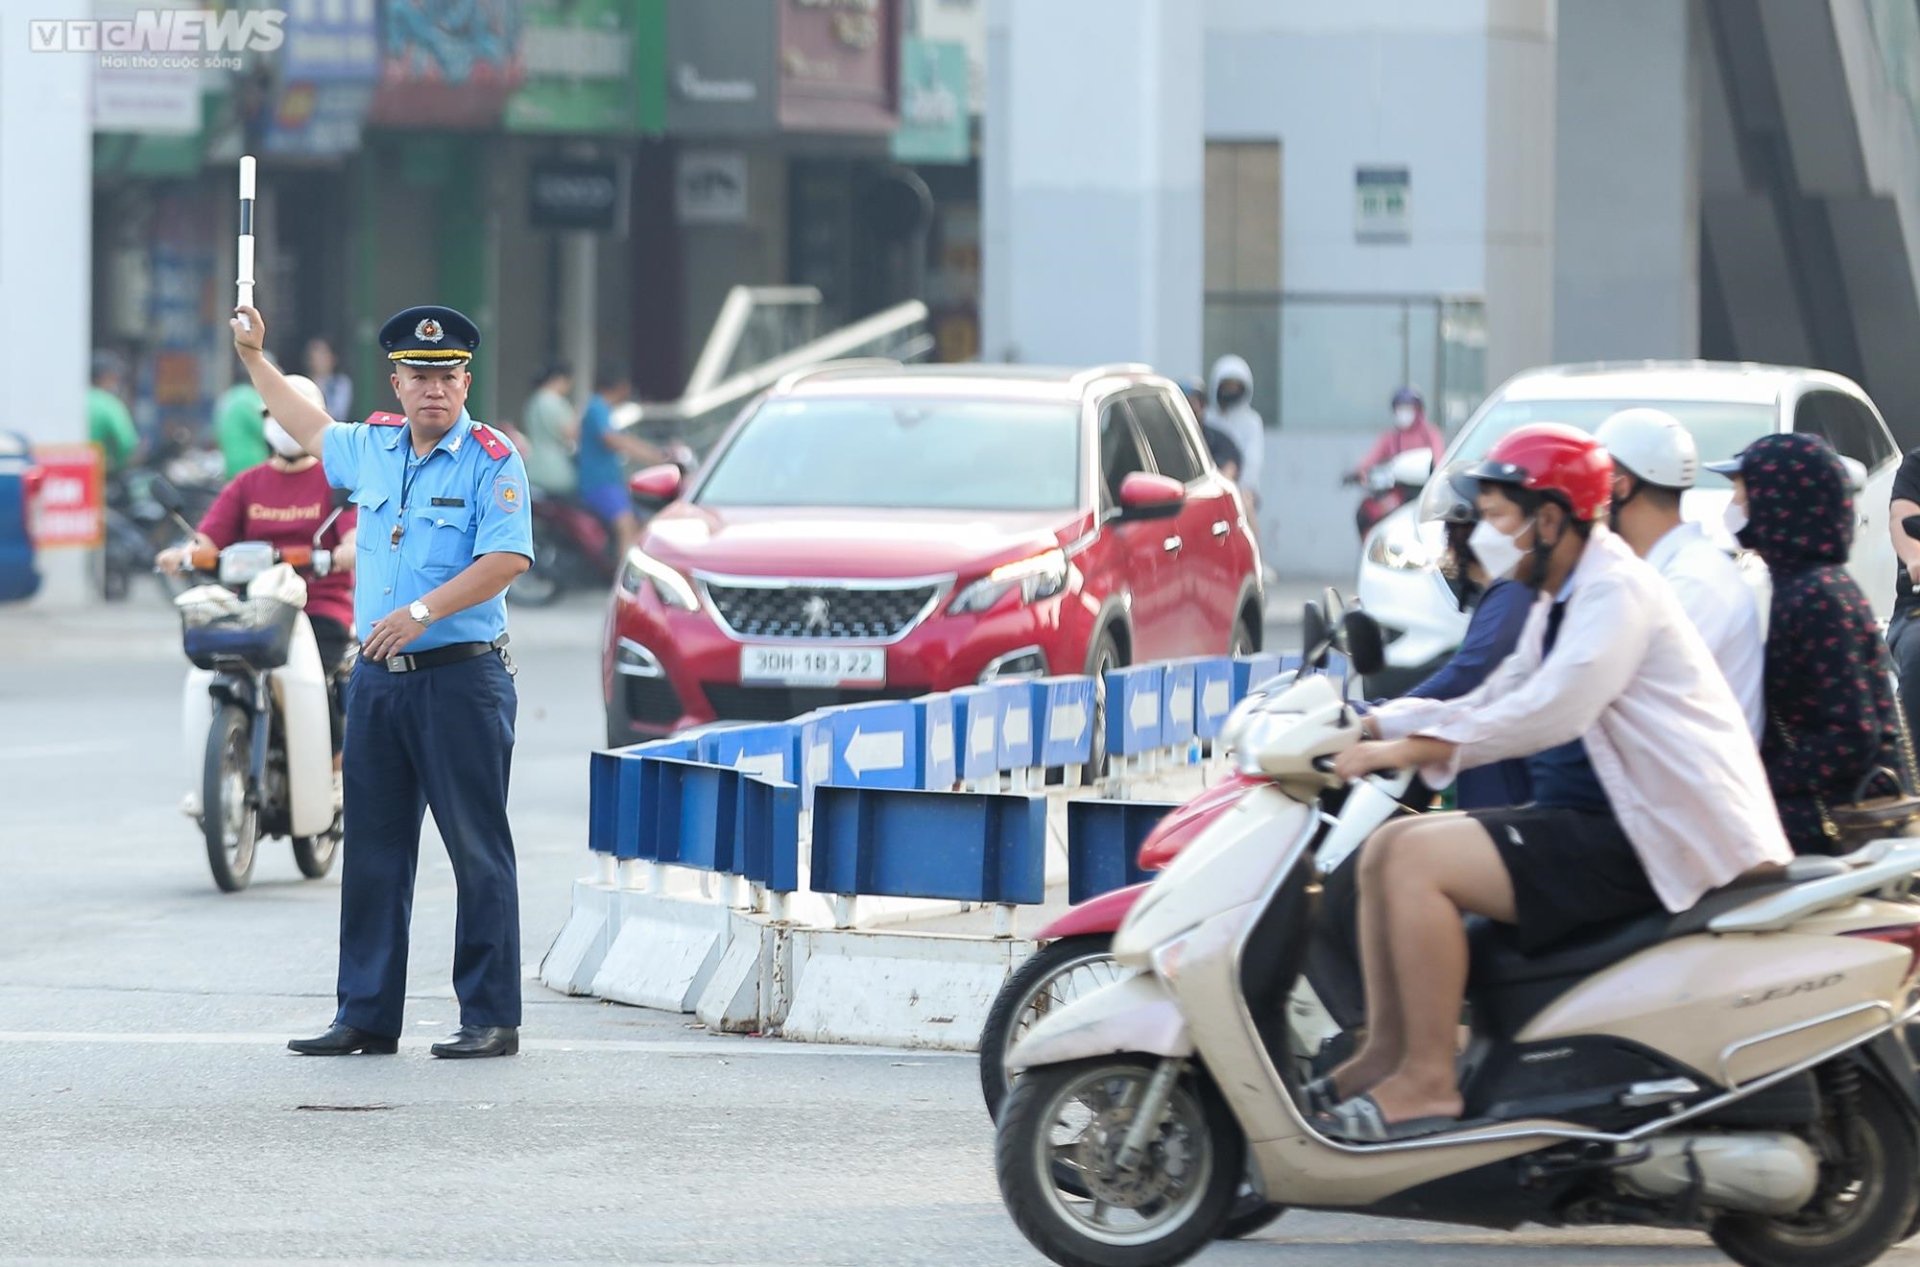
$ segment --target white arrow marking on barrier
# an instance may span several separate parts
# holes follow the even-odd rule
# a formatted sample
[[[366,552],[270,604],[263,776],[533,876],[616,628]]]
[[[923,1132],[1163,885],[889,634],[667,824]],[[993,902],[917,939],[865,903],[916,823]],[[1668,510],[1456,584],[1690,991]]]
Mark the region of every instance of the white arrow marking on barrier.
[[[1152,727],[1159,719],[1159,691],[1137,691],[1130,704],[1128,716],[1132,727],[1137,730],[1142,730]]]
[[[994,717],[990,714],[983,714],[972,719],[969,724],[969,750],[971,754],[990,756],[996,752]]]
[[[742,752],[737,757],[732,768],[775,780],[782,780],[784,775],[784,761],[781,755],[776,753],[752,755]]]
[[[1222,716],[1229,711],[1230,689],[1228,682],[1216,678],[1207,683],[1202,694],[1202,707],[1206,716],[1211,718]]]
[[[822,734],[808,749],[806,765],[806,776],[809,783],[816,786],[829,780],[831,773],[831,753],[830,738]]]
[[[950,721],[943,718],[935,722],[929,738],[930,760],[934,765],[951,765],[955,758],[953,729]]]
[[[879,732],[864,732],[856,726],[843,754],[846,764],[857,779],[869,771],[898,769],[904,767],[904,733],[899,731]]]
[[[1053,744],[1068,742],[1078,739],[1083,732],[1087,721],[1088,711],[1084,703],[1077,697],[1067,702],[1056,705],[1050,713],[1048,721],[1048,743]]]
[[[1175,685],[1169,694],[1170,717],[1183,718],[1190,722],[1193,715],[1193,689],[1191,683],[1183,681]]]
[[[1014,746],[1023,746],[1031,742],[1031,719],[1029,707],[1021,706],[1007,711],[1003,719],[1003,733],[1007,743]]]

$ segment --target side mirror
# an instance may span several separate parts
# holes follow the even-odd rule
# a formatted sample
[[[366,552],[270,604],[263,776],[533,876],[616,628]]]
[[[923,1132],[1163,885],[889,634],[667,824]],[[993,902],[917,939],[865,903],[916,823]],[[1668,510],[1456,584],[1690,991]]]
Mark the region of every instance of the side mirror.
[[[330,503],[332,508],[337,511],[344,511],[351,503],[351,490],[335,487],[330,489]]]
[[[635,499],[664,504],[672,501],[678,496],[683,480],[682,470],[675,464],[663,464],[644,469],[634,474],[628,481],[629,494]]]
[[[1324,611],[1320,604],[1308,602],[1303,605],[1302,616],[1302,673],[1313,667],[1320,667],[1330,643],[1330,632]]]
[[[1390,464],[1391,477],[1394,485],[1406,488],[1421,488],[1427,484],[1433,473],[1434,454],[1431,449],[1422,448],[1407,451],[1396,456]]]
[[[1124,477],[1119,492],[1119,506],[1122,519],[1145,520],[1167,518],[1177,514],[1185,500],[1185,486],[1169,477],[1136,471]]]
[[[1347,611],[1342,623],[1342,639],[1353,671],[1364,677],[1376,674],[1385,667],[1384,640],[1380,626],[1368,613],[1358,610]]]
[[[1911,515],[1903,518],[1901,522],[1902,528],[1909,537],[1920,540],[1920,515]]]
[[[184,502],[178,490],[164,477],[155,476],[149,484],[149,494],[155,503],[170,514],[180,515]]]

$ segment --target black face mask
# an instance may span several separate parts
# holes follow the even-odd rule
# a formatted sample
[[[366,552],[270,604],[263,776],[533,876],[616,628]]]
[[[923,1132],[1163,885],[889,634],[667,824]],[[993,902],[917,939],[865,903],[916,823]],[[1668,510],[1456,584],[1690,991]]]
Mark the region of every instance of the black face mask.
[[[1223,408],[1228,408],[1244,399],[1248,393],[1245,385],[1235,381],[1225,381],[1220,384],[1216,391],[1216,403]]]

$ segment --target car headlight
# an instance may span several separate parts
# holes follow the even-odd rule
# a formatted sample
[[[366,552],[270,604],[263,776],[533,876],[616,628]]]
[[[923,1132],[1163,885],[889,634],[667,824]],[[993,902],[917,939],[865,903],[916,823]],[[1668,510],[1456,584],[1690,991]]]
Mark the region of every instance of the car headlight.
[[[1373,564],[1395,570],[1422,570],[1435,566],[1439,560],[1420,537],[1417,527],[1389,525],[1374,533],[1368,544],[1366,559]]]
[[[1063,551],[1056,549],[995,568],[989,575],[964,587],[950,604],[949,611],[956,614],[978,613],[988,611],[1011,591],[1018,589],[1022,605],[1062,593],[1068,583],[1069,565]]]
[[[619,590],[630,595],[637,595],[643,580],[650,584],[661,601],[667,605],[691,612],[699,609],[698,600],[689,581],[677,571],[634,547],[628,553],[618,579]]]

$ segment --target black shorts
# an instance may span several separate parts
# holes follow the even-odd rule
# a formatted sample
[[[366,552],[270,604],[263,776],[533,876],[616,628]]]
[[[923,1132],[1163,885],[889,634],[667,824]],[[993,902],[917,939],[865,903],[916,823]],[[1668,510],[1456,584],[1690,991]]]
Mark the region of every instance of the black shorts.
[[[1586,928],[1612,923],[1661,908],[1635,849],[1610,812],[1527,806],[1469,812],[1469,816],[1487,830],[1512,880],[1518,921],[1517,944],[1523,954],[1536,954]]]

